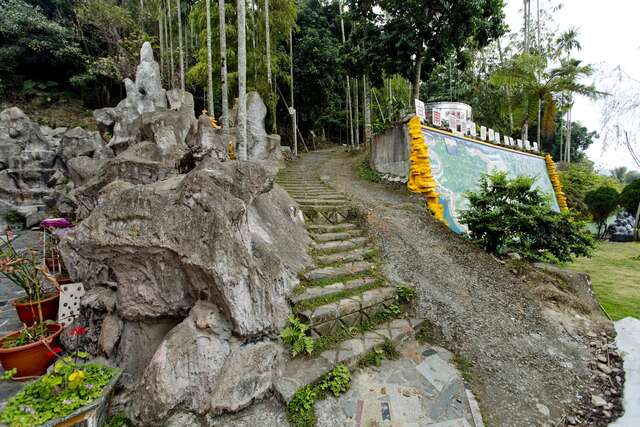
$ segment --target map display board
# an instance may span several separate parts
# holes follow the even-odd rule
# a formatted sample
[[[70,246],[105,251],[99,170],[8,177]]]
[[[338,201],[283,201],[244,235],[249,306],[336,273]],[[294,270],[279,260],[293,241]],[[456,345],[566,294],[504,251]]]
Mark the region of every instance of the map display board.
[[[466,232],[466,227],[458,222],[458,213],[468,207],[468,201],[464,193],[478,188],[482,174],[497,171],[506,171],[511,178],[521,175],[525,175],[535,178],[535,186],[550,196],[552,207],[556,212],[560,210],[548,173],[545,159],[540,156],[520,152],[502,147],[474,141],[429,129],[423,128],[426,143],[429,148],[429,156],[431,169],[437,184],[437,190],[440,195],[440,202],[444,207],[445,218],[450,228],[457,233]]]

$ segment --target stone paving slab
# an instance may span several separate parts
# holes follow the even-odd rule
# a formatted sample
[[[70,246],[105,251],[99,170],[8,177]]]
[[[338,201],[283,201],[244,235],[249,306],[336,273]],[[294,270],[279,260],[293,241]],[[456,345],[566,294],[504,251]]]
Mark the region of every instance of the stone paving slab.
[[[339,232],[319,233],[310,233],[310,234],[314,241],[320,242],[324,242],[338,240],[343,240],[348,239],[354,237],[358,237],[364,234],[362,230],[357,229],[353,230]]]
[[[312,243],[312,247],[317,250],[324,251],[344,251],[357,248],[363,245],[369,241],[369,239],[365,237],[353,238],[355,239],[316,243]]]
[[[337,225],[329,224],[325,224],[321,225],[311,224],[307,225],[307,229],[311,231],[320,233],[321,232],[334,232],[353,229],[357,228],[356,224],[350,223],[343,223],[341,224],[335,224]]]
[[[446,361],[451,357],[446,350],[417,342],[412,340],[401,347],[401,358],[394,361],[385,360],[380,367],[367,367],[356,372],[353,376],[350,390],[338,398],[330,397],[325,400],[316,402],[316,413],[319,427],[350,426],[364,427],[368,426],[457,427],[477,427],[470,409],[467,390],[460,386],[454,395],[438,392],[416,368],[428,359],[433,363],[445,363],[451,376],[448,382],[452,384],[463,384],[462,377],[455,367]],[[441,361],[435,362],[434,357],[438,357]]]
[[[364,260],[367,255],[374,252],[374,248],[370,247],[366,247],[362,248],[358,248],[354,250],[334,253],[333,254],[318,256],[316,258],[316,263],[320,265],[332,264],[340,262],[351,262],[360,261]]]
[[[348,263],[338,266],[317,268],[304,273],[303,276],[308,280],[317,280],[339,278],[337,277],[367,272],[374,270],[374,264],[364,261],[359,262]]]
[[[318,286],[312,287],[306,287],[303,293],[297,295],[293,295],[290,299],[294,304],[303,301],[332,295],[339,292],[351,290],[373,283],[376,279],[369,277],[364,277],[366,278],[354,279],[349,281],[334,283],[334,284],[322,287]]]

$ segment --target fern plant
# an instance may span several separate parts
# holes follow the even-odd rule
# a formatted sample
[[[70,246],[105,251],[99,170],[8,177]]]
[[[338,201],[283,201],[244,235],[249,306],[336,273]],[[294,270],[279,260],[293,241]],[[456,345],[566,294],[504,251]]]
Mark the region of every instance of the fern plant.
[[[288,319],[289,325],[281,332],[280,337],[285,344],[291,346],[292,356],[294,357],[305,352],[310,355],[313,351],[314,345],[314,340],[308,335],[309,327],[299,319],[296,316],[290,315]]]
[[[350,389],[351,373],[348,367],[343,364],[339,364],[322,379],[318,385],[318,388],[323,392],[331,391],[334,396],[337,397]]]

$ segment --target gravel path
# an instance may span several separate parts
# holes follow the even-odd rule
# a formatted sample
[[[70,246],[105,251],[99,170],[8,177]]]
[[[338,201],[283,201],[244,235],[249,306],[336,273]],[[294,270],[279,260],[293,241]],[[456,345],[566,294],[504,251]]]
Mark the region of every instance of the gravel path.
[[[589,328],[597,329],[601,319],[577,314],[564,307],[541,303],[531,290],[540,284],[514,274],[513,269],[475,247],[426,214],[422,200],[399,186],[366,182],[356,177],[355,171],[364,158],[363,154],[355,155],[335,150],[329,160],[324,160],[326,153],[308,153],[302,158],[336,189],[350,195],[365,212],[370,228],[379,241],[386,275],[397,282],[414,284],[417,288],[417,315],[424,316],[432,323],[437,341],[458,355],[458,359],[471,365],[470,376],[473,391],[479,400],[483,416],[488,425],[505,426],[558,425],[566,415],[588,395],[590,378],[588,342],[583,336]]]

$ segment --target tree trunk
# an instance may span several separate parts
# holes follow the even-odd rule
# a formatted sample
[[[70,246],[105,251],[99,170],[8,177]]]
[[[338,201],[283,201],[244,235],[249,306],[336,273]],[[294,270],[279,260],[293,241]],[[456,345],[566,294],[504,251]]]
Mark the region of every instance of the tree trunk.
[[[346,84],[346,90],[347,112],[348,110],[347,119],[347,124],[349,131],[349,144],[353,147],[354,143],[353,120],[351,106],[351,98],[350,79],[347,75]],[[346,44],[346,40],[344,26],[344,21],[342,11],[342,2],[338,1],[339,10],[340,18],[341,31],[342,41],[343,45]]]
[[[165,46],[164,27],[164,23],[162,7],[160,3],[158,3],[158,23],[159,37],[160,57],[160,61],[161,79],[165,72]]]
[[[538,49],[540,54],[542,53],[541,36],[541,32],[540,11],[540,0],[536,0],[537,14],[537,41]]]
[[[525,53],[529,53],[529,16],[530,0],[524,0],[524,51]]]
[[[265,28],[266,50],[267,79],[269,90],[269,102],[271,110],[272,120],[272,133],[277,133],[276,114],[276,97],[274,93],[273,87],[271,63],[271,46],[270,39],[269,6],[269,0],[265,0],[264,6],[265,8]]]
[[[293,46],[292,29],[290,26],[289,31],[289,42],[290,64],[290,89],[291,99],[290,104],[291,108],[293,140],[293,152],[294,156],[298,156],[297,137],[297,114],[295,110],[294,103],[294,85],[293,62]]]
[[[562,162],[563,162],[564,156],[563,147],[564,149],[564,123],[562,123],[560,127],[560,137],[559,156],[559,161]]]
[[[541,118],[542,106],[540,98],[538,101],[538,107],[537,128],[537,139],[538,147],[541,148]]]
[[[172,32],[171,13],[170,0],[167,0],[167,9],[169,25],[169,38],[170,48],[169,46],[170,54],[170,58],[171,74],[170,72],[171,82],[170,86],[173,90],[175,83],[175,73],[174,54],[173,43]]]
[[[355,78],[354,97],[354,101],[355,123],[355,142],[356,148],[359,148],[360,143],[359,110],[359,98],[358,94],[359,90],[359,79]],[[363,104],[365,101],[363,98]]]
[[[178,29],[179,44],[180,74],[180,84],[181,90],[185,91],[184,67],[184,61],[183,42],[182,25],[180,5],[180,0],[176,0],[177,11]]]
[[[207,90],[208,106],[209,114],[215,116],[214,112],[213,95],[213,85],[212,62],[212,45],[211,22],[211,0],[206,0],[206,8],[207,42]]]
[[[571,161],[571,141],[572,127],[571,110],[572,108],[570,107],[567,113],[567,134],[565,148],[566,151],[565,160],[568,163],[572,162]]]
[[[509,87],[506,87],[507,105],[508,109],[509,123],[509,134],[513,134],[514,123],[512,107],[511,100],[511,91]],[[500,64],[504,63],[502,50],[499,38],[497,40],[497,45],[499,57]]]
[[[225,0],[218,0],[219,12],[219,40],[220,46],[221,68],[221,81],[222,103],[222,121],[223,129],[228,130],[229,126],[228,90],[227,75],[226,34],[225,9]]]
[[[421,76],[421,72],[424,56],[422,49],[420,49],[416,56],[416,60],[414,65],[411,97],[411,101],[413,104],[415,99],[419,99],[420,94]]]
[[[640,220],[640,203],[639,203],[635,218],[635,219],[634,240],[637,241],[639,240]]]
[[[371,111],[371,102],[369,82],[368,76],[366,73],[363,78],[364,82],[364,103],[365,111],[364,109],[365,135],[365,145],[370,146],[372,139],[372,134]]]
[[[239,130],[239,151],[241,160],[248,160],[247,133],[247,120],[246,89],[246,13],[245,0],[237,0],[237,23],[238,45],[238,88],[239,92],[238,101],[238,121],[237,125]]]

